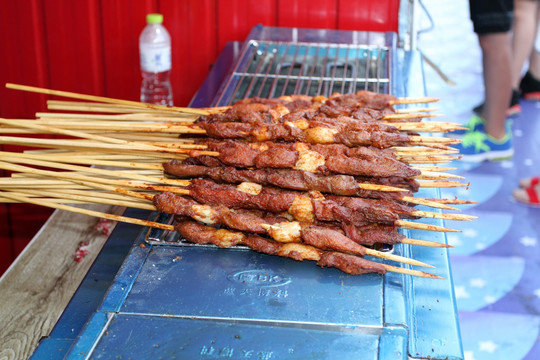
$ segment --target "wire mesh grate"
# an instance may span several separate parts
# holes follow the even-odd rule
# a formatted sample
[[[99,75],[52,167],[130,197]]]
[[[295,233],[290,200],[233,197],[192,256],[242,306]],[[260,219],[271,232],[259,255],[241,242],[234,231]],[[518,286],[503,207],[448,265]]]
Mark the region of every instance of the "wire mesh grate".
[[[345,93],[355,92],[359,90],[368,90],[380,93],[389,93],[390,85],[390,63],[389,48],[375,45],[334,44],[326,43],[297,43],[262,41],[251,40],[244,49],[241,59],[229,78],[227,88],[233,88],[231,96],[222,96],[219,100],[219,105],[229,105],[241,99],[249,97],[256,97],[270,98],[293,94],[316,95],[328,96],[334,92]]]

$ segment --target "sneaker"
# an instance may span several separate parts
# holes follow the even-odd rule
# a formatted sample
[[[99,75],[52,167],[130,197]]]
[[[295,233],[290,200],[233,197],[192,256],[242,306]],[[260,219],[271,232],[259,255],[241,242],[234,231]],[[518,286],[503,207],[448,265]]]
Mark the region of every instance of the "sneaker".
[[[514,151],[511,133],[509,131],[502,140],[498,140],[487,134],[483,131],[470,131],[464,135],[462,142],[454,147],[458,149],[461,156],[461,160],[469,162],[480,162],[488,160],[492,161],[509,159],[513,156]]]
[[[473,131],[478,131],[485,132],[485,120],[481,117],[477,115],[472,115],[468,122],[463,126],[467,127],[467,130],[456,130],[450,133],[450,136],[457,138],[463,137],[467,133]],[[512,133],[513,120],[511,118],[507,118],[505,124],[507,133]]]
[[[479,116],[475,114],[473,115],[472,115],[468,122],[463,126],[467,128],[468,129],[461,130],[457,130],[453,131],[448,135],[455,136],[462,136],[471,131],[484,131],[485,124],[485,120],[480,116]]]
[[[519,104],[520,94],[518,90],[513,90],[511,99],[509,107],[506,112],[506,116],[509,117],[515,116],[521,113],[521,105]],[[484,103],[483,103],[473,108],[473,112],[477,115],[480,116],[482,113],[484,105]]]
[[[527,72],[520,82],[520,88],[522,97],[526,100],[540,101],[540,80],[536,79],[530,72]]]

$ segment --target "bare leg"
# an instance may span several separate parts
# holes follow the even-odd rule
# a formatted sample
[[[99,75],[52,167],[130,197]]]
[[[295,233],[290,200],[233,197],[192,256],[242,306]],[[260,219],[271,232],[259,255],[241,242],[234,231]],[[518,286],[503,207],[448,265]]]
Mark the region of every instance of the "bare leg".
[[[506,111],[510,102],[512,86],[511,71],[511,36],[509,32],[497,33],[479,35],[479,41],[482,51],[483,71],[486,99],[482,116],[486,121],[486,133],[497,139],[502,139],[506,133],[505,129]]]
[[[522,0],[516,0],[514,10],[514,22],[512,48],[513,52],[512,71],[512,85],[513,89],[518,89],[521,78],[523,67],[526,60],[530,58],[533,51],[538,22],[537,23],[538,1]]]
[[[538,51],[534,50],[531,56],[529,68],[529,72],[533,75],[534,78],[539,79],[540,79],[540,54]]]
[[[534,43],[533,45],[532,53],[531,55],[529,63],[529,71],[533,76],[534,78],[539,79],[540,79],[540,54],[534,47]],[[538,1],[534,1],[534,4],[536,4],[536,24],[538,25],[540,22],[540,5]],[[538,32],[535,32],[538,36]],[[536,30],[537,31],[538,27]]]

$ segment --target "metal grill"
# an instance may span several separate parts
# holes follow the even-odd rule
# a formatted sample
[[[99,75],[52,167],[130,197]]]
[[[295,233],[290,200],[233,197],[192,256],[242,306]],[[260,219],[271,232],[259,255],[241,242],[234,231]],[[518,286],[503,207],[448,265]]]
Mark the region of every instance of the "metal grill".
[[[225,85],[225,89],[218,100],[218,106],[229,105],[243,98],[252,97],[270,98],[293,94],[316,95],[328,96],[334,92],[345,93],[355,92],[359,90],[368,90],[380,93],[390,93],[390,71],[391,61],[389,48],[376,45],[363,45],[320,43],[298,43],[263,41],[250,40],[244,48],[239,61]]]

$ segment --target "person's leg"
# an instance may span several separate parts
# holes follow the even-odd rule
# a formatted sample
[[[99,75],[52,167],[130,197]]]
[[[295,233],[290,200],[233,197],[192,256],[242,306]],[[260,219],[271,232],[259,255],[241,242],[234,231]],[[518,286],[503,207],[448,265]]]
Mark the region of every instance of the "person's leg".
[[[538,7],[539,2],[535,0],[515,0],[514,7],[514,17],[513,30],[512,49],[513,53],[512,68],[512,89],[518,89],[522,77],[522,73],[525,62],[532,56],[538,23],[537,19]]]
[[[483,111],[482,116],[486,121],[485,129],[486,133],[496,139],[502,139],[506,134],[505,124],[506,116],[506,110],[510,101],[511,95],[511,61],[512,57],[511,50],[511,36],[509,32],[504,32],[500,33],[479,34],[479,42],[482,50],[483,72],[486,99]]]
[[[540,79],[540,53],[533,43],[531,56],[529,60],[529,68],[528,70],[535,79]],[[532,11],[534,11],[536,15],[536,36],[540,36],[540,32],[538,31],[538,27],[540,24],[540,0],[533,0],[532,2],[536,5],[536,9]]]
[[[529,54],[529,65],[528,70],[518,83],[521,97],[527,100],[533,100],[540,101],[540,55],[535,48],[534,43],[538,34],[538,30],[540,11],[540,0],[520,0],[516,2],[516,8],[523,8],[519,11],[524,13],[521,18],[515,18],[516,22],[520,21],[524,22],[522,33],[518,33],[514,39],[515,49],[520,49],[525,53],[526,49],[530,49]],[[513,71],[513,85],[518,79],[514,77],[521,74],[516,72],[518,65],[516,62]],[[523,36],[522,40],[519,36]],[[516,61],[519,61],[516,57]]]

